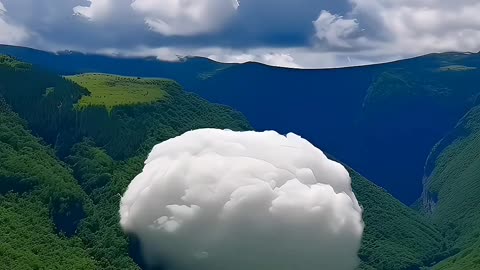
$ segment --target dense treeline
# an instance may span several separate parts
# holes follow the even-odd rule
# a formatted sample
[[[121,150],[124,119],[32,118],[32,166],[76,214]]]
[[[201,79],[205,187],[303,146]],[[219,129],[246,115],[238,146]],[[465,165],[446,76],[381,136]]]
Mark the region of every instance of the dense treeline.
[[[451,240],[454,244],[452,251],[458,253],[445,262],[439,265],[438,269],[447,270],[476,269],[480,264],[480,210],[480,199],[478,195],[480,191],[480,105],[471,109],[459,122],[455,128],[439,143],[430,156],[429,164],[435,164],[427,172],[426,190],[422,201],[424,209],[445,233],[447,239]]]
[[[74,172],[74,176],[82,187],[88,194],[92,195],[92,192],[104,186],[112,180],[112,175],[114,167],[114,160],[102,150],[94,147],[94,143],[89,139],[85,139],[84,141],[74,145],[71,151],[71,156],[66,157],[66,160],[71,166]]]
[[[32,130],[44,139],[48,143],[53,145],[60,157],[66,156],[75,142],[81,141],[84,136],[91,137],[97,145],[104,147],[110,155],[116,159],[125,159],[134,155],[146,141],[161,141],[181,132],[200,127],[212,127],[236,129],[246,129],[250,127],[243,116],[239,113],[220,105],[215,106],[193,94],[185,93],[178,84],[168,80],[162,81],[162,88],[168,93],[168,98],[164,101],[149,105],[127,106],[121,106],[110,112],[102,106],[96,106],[76,110],[74,106],[82,96],[88,94],[88,90],[77,85],[68,79],[60,77],[31,65],[24,64],[6,56],[0,56],[0,92],[16,112],[29,123]]]
[[[61,147],[56,141],[71,137],[75,129],[74,123],[75,115],[72,108],[81,96],[89,92],[70,81],[31,65],[21,63],[9,57],[4,56],[0,56],[0,93],[16,112],[29,123],[29,127],[49,143]]]
[[[97,106],[84,109],[80,112],[76,112],[77,116],[77,130],[83,134],[92,138],[98,146],[102,147],[115,159],[126,159],[135,155],[140,148],[143,152],[149,151],[153,144],[160,142],[189,130],[204,127],[229,128],[235,130],[249,130],[250,126],[242,115],[225,106],[213,105],[193,94],[184,92],[178,84],[172,81],[165,81],[163,88],[168,93],[168,98],[163,101],[148,105],[124,106],[116,108],[109,113],[104,107]]]
[[[21,193],[31,193],[42,200],[49,206],[49,210],[57,226],[58,230],[68,234],[73,234],[80,220],[85,214],[85,194],[68,171],[58,163],[53,151],[43,145],[25,129],[25,124],[12,112],[8,109],[8,105],[2,100],[0,100],[0,177],[2,180],[0,183],[0,192],[3,194],[10,192]]]
[[[402,270],[417,269],[421,266],[430,266],[447,256],[448,244],[443,238],[441,232],[436,228],[424,217],[403,205],[392,196],[351,169],[348,169],[352,178],[352,186],[359,201],[364,209],[364,217],[365,227],[362,245],[359,256],[362,260],[361,269],[391,269]]]
[[[89,206],[88,199],[71,174],[56,158],[53,151],[43,144],[41,140],[34,137],[25,128],[25,122],[14,113],[10,111],[9,107],[0,97],[0,232],[0,247],[1,269],[63,269],[67,268],[78,269],[92,269],[96,267],[96,262],[88,255],[82,242],[78,237],[71,237],[76,231],[80,221],[88,210]]]
[[[131,180],[142,169],[143,161],[153,145],[192,129],[211,127],[239,130],[252,129],[243,115],[224,106],[211,104],[195,95],[184,92],[178,84],[170,81],[164,81],[168,99],[149,105],[117,107],[109,113],[105,107],[90,107],[77,110],[74,105],[88,91],[67,80],[8,57],[0,57],[0,93],[8,102],[0,101],[0,218],[0,228],[10,233],[3,235],[0,253],[9,257],[4,269],[66,269],[69,262],[74,269],[139,269],[137,265],[129,255],[136,256],[136,251],[129,250],[129,240],[120,229],[118,210],[119,200]],[[55,151],[36,138],[26,129],[27,125],[48,143],[54,146]],[[10,104],[26,121],[11,111]],[[50,247],[41,249],[48,241],[52,242]],[[33,225],[25,225],[25,221],[33,221]],[[58,160],[56,155],[62,157],[65,163]],[[71,258],[75,258],[76,263],[71,263]],[[15,225],[15,229],[8,228]]]

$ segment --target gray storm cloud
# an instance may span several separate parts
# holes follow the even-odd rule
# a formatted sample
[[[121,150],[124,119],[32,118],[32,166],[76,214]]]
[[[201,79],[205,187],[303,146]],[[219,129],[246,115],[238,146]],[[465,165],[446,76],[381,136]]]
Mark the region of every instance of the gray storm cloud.
[[[174,270],[260,270],[271,269],[282,270],[355,269],[359,262],[357,255],[363,231],[362,211],[352,190],[350,176],[342,165],[329,159],[318,149],[301,137],[291,133],[284,137],[273,131],[261,132],[236,132],[228,130],[202,129],[190,132],[156,145],[146,160],[144,169],[130,184],[120,202],[121,225],[125,232],[136,235],[141,241],[145,259],[150,266],[165,262]]]

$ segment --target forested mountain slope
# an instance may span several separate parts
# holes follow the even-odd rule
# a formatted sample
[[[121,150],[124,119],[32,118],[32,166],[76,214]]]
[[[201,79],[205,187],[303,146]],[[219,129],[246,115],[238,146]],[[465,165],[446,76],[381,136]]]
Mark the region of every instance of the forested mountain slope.
[[[97,267],[97,262],[90,257],[81,240],[74,235],[81,220],[90,212],[88,199],[83,191],[77,184],[70,171],[54,156],[54,152],[26,130],[26,123],[10,110],[9,106],[0,97],[0,245],[1,269],[16,269],[20,270],[31,269],[93,269]]]
[[[63,158],[74,143],[85,136],[91,137],[98,145],[105,147],[109,154],[116,158],[122,159],[133,155],[143,146],[169,137],[176,132],[184,132],[193,128],[216,126],[220,128],[245,129],[250,128],[243,115],[225,106],[213,105],[195,95],[184,92],[178,84],[169,80],[155,80],[161,90],[165,92],[165,99],[151,104],[120,104],[112,111],[107,110],[107,106],[100,104],[94,104],[85,107],[77,106],[82,97],[89,96],[90,92],[69,79],[60,77],[35,66],[17,61],[8,57],[0,56],[0,93],[5,99],[20,116],[27,120],[32,129],[54,147]]]
[[[394,198],[384,190],[366,179],[353,170],[349,169],[350,174],[352,178],[352,186],[357,198],[364,209],[364,215],[363,217],[365,224],[364,236],[362,245],[359,255],[362,260],[362,264],[360,269],[397,270],[401,270],[418,269],[422,266],[429,266],[442,259],[447,256],[447,248],[448,244],[443,238],[439,231],[426,219]]]
[[[423,210],[436,222],[449,240],[455,242],[454,249],[459,253],[434,269],[450,270],[457,269],[477,269],[480,264],[480,195],[480,139],[480,106],[476,106],[469,111],[459,122],[455,128],[442,140],[438,143],[432,152],[427,163],[426,172],[425,190],[422,199]]]
[[[76,105],[81,98],[90,95],[89,91],[68,80],[8,57],[0,57],[0,97],[2,97],[0,127],[0,205],[0,225],[2,229],[1,257],[6,256],[10,259],[0,266],[1,269],[64,269],[70,267],[77,269],[139,269],[130,256],[128,240],[120,229],[118,213],[119,199],[130,181],[140,170],[145,156],[154,144],[196,128],[209,127],[228,128],[236,130],[250,129],[249,124],[241,114],[224,106],[211,104],[194,95],[186,93],[173,81],[161,81],[168,95],[167,99],[151,104],[114,107],[109,113],[106,106],[88,106],[80,108]],[[56,151],[44,145],[26,130],[27,125],[36,134],[42,135],[45,141],[55,147]],[[26,121],[10,110],[14,108]],[[56,154],[60,155],[64,162],[57,160]]]

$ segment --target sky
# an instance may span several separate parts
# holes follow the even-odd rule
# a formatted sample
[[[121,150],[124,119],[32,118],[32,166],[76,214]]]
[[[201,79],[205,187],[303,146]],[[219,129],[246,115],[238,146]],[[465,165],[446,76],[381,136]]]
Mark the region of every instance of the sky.
[[[303,68],[317,68],[359,65],[391,61],[430,53],[447,51],[478,52],[480,48],[480,2],[476,0],[255,0],[0,0],[0,43],[24,46],[51,51],[71,50],[94,53],[117,54],[132,56],[155,56],[163,60],[176,60],[180,56],[202,56],[224,62],[237,62],[256,61],[270,65]]]

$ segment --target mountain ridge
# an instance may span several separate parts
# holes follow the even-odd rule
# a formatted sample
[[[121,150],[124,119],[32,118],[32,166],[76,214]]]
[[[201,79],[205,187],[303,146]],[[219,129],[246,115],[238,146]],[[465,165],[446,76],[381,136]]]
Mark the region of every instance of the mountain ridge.
[[[85,52],[73,50],[47,51],[30,47],[4,44],[0,44],[0,50],[6,52],[12,49],[32,51],[39,53],[45,53],[53,55],[74,55],[93,56],[97,56],[120,59],[145,60],[172,63],[180,63],[192,60],[207,60],[214,63],[222,65],[260,65],[273,68],[299,70],[309,70],[313,71],[324,70],[351,69],[368,67],[373,66],[379,66],[414,60],[419,58],[432,57],[446,55],[471,55],[480,54],[480,52],[473,52],[451,51],[440,52],[424,54],[401,59],[383,62],[373,63],[361,65],[344,66],[338,67],[314,68],[300,68],[269,65],[264,63],[255,61],[237,62],[224,62],[215,60],[207,57],[191,55],[185,56],[177,56],[178,60],[163,60],[153,55],[140,56],[117,53],[97,53]]]

